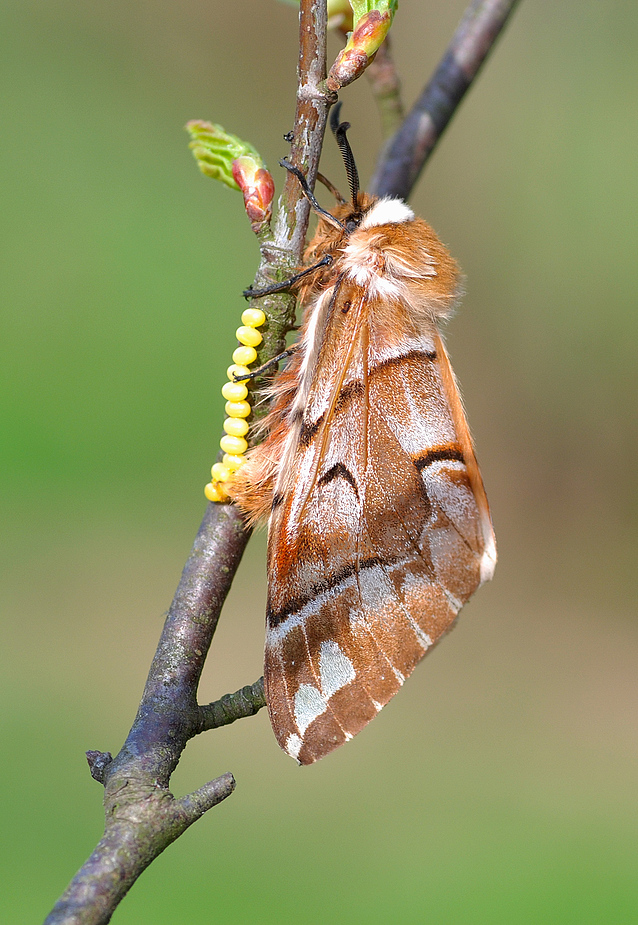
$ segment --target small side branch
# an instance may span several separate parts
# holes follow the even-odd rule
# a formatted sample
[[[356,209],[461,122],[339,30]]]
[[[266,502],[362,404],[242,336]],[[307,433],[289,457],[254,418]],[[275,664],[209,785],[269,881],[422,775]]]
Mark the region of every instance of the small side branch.
[[[120,806],[116,800],[107,802],[106,809],[110,816],[104,835],[88,859],[46,919],[44,925],[104,925],[110,921],[113,911],[139,876],[157,856],[208,810],[230,795],[236,786],[232,774],[225,774],[186,797],[175,799],[168,791],[139,792],[135,802],[127,796]]]
[[[388,195],[407,199],[424,165],[489,53],[519,0],[472,0],[437,70],[388,146],[384,151],[371,184],[370,192],[379,195]]]
[[[251,685],[246,686],[232,694],[227,694],[218,700],[199,707],[200,721],[200,732],[230,724],[239,719],[253,716],[266,705],[264,690],[264,681],[263,677]]]

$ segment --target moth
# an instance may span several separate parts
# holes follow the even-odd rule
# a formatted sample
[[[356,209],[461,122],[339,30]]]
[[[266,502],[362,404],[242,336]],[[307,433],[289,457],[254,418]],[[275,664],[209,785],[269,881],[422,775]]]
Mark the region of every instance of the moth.
[[[399,199],[377,198],[362,193],[346,133],[349,123],[332,124],[345,161],[352,201],[340,201],[331,212],[322,210],[299,172],[290,165],[319,214],[318,229],[303,258],[305,269],[294,279],[304,311],[298,346],[286,368],[272,381],[272,406],[263,426],[265,440],[251,451],[227,488],[253,522],[268,517],[268,593],[264,683],[271,723],[279,745],[303,766],[318,760],[356,735],[391,699],[420,660],[455,623],[460,608],[495,569],[496,549],[488,505],[454,374],[439,329],[460,298],[459,268],[430,226]],[[256,297],[273,289],[249,293]]]

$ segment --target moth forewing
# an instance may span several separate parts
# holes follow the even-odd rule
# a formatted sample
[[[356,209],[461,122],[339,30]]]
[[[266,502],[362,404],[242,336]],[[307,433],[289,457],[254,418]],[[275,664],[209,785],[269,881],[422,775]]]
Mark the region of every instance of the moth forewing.
[[[310,764],[358,733],[395,693],[425,653],[452,627],[461,606],[494,569],[495,549],[488,506],[455,380],[436,322],[450,313],[458,297],[459,273],[455,263],[430,227],[399,200],[374,200],[359,193],[355,219],[347,219],[354,206],[340,205],[333,211],[343,229],[322,219],[306,254],[310,263],[330,253],[333,262],[301,290],[305,309],[298,353],[274,390],[279,394],[267,423],[268,436],[240,470],[230,491],[249,514],[270,507],[268,554],[269,583],[264,684],[271,721],[279,744],[302,764]]]

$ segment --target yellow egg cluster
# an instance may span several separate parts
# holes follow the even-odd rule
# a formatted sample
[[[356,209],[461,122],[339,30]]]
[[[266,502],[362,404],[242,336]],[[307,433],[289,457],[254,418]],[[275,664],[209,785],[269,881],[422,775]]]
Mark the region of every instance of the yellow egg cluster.
[[[250,375],[248,367],[257,359],[256,347],[262,342],[262,336],[256,329],[264,324],[266,319],[265,315],[261,310],[250,308],[244,311],[241,317],[242,324],[237,330],[236,335],[240,344],[232,355],[233,363],[228,370],[228,381],[222,388],[222,394],[226,401],[225,409],[227,417],[223,425],[225,433],[220,442],[220,446],[224,453],[223,461],[212,466],[211,473],[212,481],[205,486],[205,495],[208,500],[214,502],[223,502],[229,500],[225,484],[236,470],[244,463],[248,444],[246,438],[249,429],[249,425],[246,419],[251,412],[246,381],[236,382],[234,377]]]

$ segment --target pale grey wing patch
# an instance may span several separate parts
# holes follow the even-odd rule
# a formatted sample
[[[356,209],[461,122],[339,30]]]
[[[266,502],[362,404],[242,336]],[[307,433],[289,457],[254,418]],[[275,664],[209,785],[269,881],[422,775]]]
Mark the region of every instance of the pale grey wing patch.
[[[387,563],[380,560],[374,570],[367,570],[358,577],[358,588],[360,596],[360,610],[352,612],[350,616],[351,625],[364,627],[389,663],[401,685],[416,663],[432,644],[432,639],[423,631],[406,606],[402,591],[403,573],[407,562]],[[418,658],[413,661],[414,653],[418,653]],[[399,580],[391,581],[392,574]],[[406,650],[412,656],[405,657]]]
[[[386,472],[395,467],[394,480],[399,489],[394,498],[395,505],[402,496],[412,497],[412,505],[397,511],[393,526],[406,534],[423,561],[423,573],[431,583],[439,583],[449,605],[456,613],[481,582],[481,565],[484,549],[481,515],[471,486],[457,429],[437,364],[415,356],[392,377],[392,405],[387,398],[387,382],[380,387],[372,379],[370,428],[382,438],[377,443],[385,457],[375,461],[378,472]],[[418,511],[421,504],[419,517],[411,519],[413,509]]]
[[[482,552],[482,535],[479,511],[466,472],[465,463],[455,460],[442,459],[434,462],[422,471],[422,476],[426,490],[431,501],[447,518],[468,544],[471,549],[478,555]]]
[[[342,650],[337,642],[331,639],[326,639],[321,642],[319,649],[319,676],[315,676],[315,684],[303,683],[297,689],[293,698],[293,713],[295,722],[302,740],[309,726],[328,710],[334,713],[330,703],[331,699],[338,691],[356,679],[356,673],[352,661]],[[309,656],[315,668],[314,661],[309,649]],[[342,726],[345,736],[349,735],[346,729]],[[337,723],[341,726],[339,718],[335,716]]]
[[[426,368],[427,374],[427,398],[422,394],[423,383],[409,383],[398,370],[392,379],[392,387],[396,395],[400,396],[400,414],[384,415],[384,406],[374,408],[382,415],[389,429],[393,432],[402,451],[411,459],[418,458],[423,452],[435,447],[448,445],[456,441],[456,434],[453,421],[445,397],[435,385],[436,381],[431,368],[434,364],[428,364]]]
[[[480,566],[480,583],[489,580],[493,574],[497,558],[495,538],[487,499],[458,389],[457,383],[442,339],[439,333],[435,331],[435,340],[438,357],[437,366],[439,376],[444,384],[444,390],[447,394],[467,469],[467,473],[479,514],[482,552]]]
[[[346,656],[334,640],[326,640],[321,643],[319,659],[320,677],[320,685],[323,696],[328,699],[344,686],[355,680],[356,674],[352,661]]]

